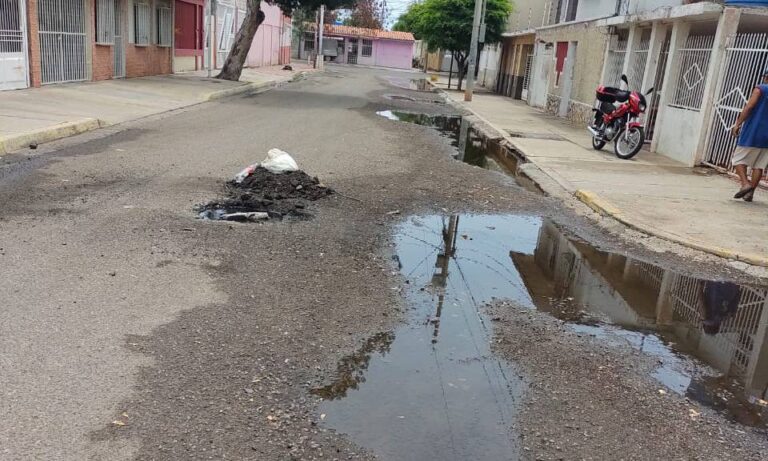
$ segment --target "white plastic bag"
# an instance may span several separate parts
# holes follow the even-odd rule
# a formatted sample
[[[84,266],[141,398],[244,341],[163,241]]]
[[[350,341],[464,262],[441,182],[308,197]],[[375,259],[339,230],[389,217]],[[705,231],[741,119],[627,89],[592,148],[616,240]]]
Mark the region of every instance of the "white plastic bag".
[[[261,164],[262,167],[273,173],[280,173],[292,171],[297,171],[299,168],[296,162],[288,153],[278,149],[274,148],[268,151],[267,157]]]

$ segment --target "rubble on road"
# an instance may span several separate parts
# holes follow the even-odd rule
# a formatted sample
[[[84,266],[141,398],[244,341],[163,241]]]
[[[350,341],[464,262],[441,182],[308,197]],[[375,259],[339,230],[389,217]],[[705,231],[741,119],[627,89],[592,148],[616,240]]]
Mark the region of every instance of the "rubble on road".
[[[312,217],[306,209],[309,203],[334,194],[333,190],[321,184],[317,177],[312,177],[300,170],[281,173],[274,173],[261,166],[255,166],[249,175],[226,183],[226,198],[219,201],[213,201],[198,208],[199,217],[203,219],[249,222],[261,221],[271,218],[281,219],[286,216],[301,217]]]

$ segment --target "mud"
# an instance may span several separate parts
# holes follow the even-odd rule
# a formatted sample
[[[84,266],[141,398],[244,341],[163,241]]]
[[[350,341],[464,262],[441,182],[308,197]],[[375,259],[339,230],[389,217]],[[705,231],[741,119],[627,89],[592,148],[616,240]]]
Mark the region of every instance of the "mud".
[[[307,210],[309,203],[334,194],[333,189],[322,185],[317,177],[311,177],[302,171],[298,171],[275,174],[259,166],[254,172],[240,183],[233,181],[227,182],[225,188],[226,198],[218,201],[213,201],[201,206],[197,210],[202,219],[218,220],[227,219],[227,215],[235,213],[243,213],[264,212],[268,213],[270,218],[282,218],[286,216],[305,218],[311,217],[311,213]],[[248,219],[232,219],[236,220],[249,221]]]

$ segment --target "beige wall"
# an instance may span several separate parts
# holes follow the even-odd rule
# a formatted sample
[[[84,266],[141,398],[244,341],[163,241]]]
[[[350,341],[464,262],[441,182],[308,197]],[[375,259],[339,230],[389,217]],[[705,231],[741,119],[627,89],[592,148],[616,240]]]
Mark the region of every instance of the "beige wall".
[[[513,0],[513,11],[510,15],[507,22],[507,32],[518,32],[532,29],[546,25],[548,20],[545,16],[549,16],[549,11],[553,8],[556,10],[556,1],[554,2],[555,6],[552,7],[549,0]]]
[[[581,122],[591,116],[591,107],[594,102],[596,87],[601,84],[600,79],[602,73],[608,34],[606,28],[599,28],[592,22],[588,22],[537,30],[536,38],[552,44],[554,48],[552,54],[553,60],[549,63],[550,69],[550,80],[548,84],[548,93],[555,98],[547,104],[552,106],[557,104],[563,88],[562,81],[558,88],[555,87],[555,59],[557,42],[577,42],[576,60],[573,75],[573,83],[570,98],[573,113],[569,113],[569,118]]]

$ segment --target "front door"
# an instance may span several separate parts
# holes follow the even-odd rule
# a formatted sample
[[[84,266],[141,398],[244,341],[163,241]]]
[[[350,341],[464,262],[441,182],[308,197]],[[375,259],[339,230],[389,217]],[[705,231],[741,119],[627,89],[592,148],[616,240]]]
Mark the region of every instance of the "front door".
[[[25,0],[0,0],[0,90],[24,88],[28,86],[27,69],[27,54],[25,14]]]
[[[358,39],[349,39],[349,44],[347,58],[347,64],[357,64],[358,50]]]
[[[85,80],[89,77],[86,63],[86,55],[88,43],[86,35],[86,12],[84,0],[38,0],[39,34],[41,61],[41,80],[43,84],[68,82]]]
[[[114,0],[115,5],[114,10],[115,32],[113,53],[114,61],[114,78],[125,78],[125,30],[123,24],[123,19],[124,13],[122,0]]]

